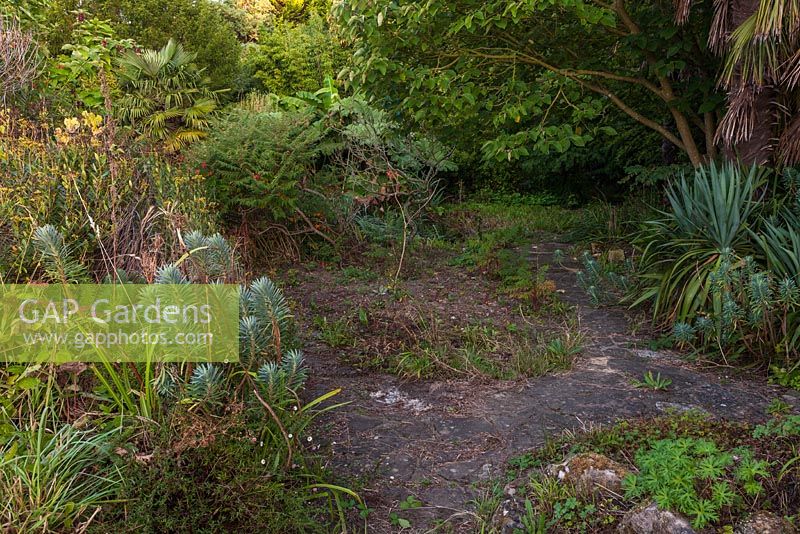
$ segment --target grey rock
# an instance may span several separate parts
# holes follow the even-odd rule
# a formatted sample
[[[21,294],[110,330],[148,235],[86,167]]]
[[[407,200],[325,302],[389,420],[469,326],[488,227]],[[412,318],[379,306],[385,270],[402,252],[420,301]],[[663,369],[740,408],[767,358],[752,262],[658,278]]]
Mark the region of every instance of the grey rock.
[[[524,529],[521,519],[525,513],[524,504],[518,499],[514,498],[510,498],[504,500],[492,516],[490,532],[495,532],[499,534],[512,534]]]
[[[582,496],[588,497],[606,494],[619,495],[622,491],[622,481],[629,471],[618,463],[603,455],[594,453],[585,453],[570,457],[565,462],[548,466],[547,471],[552,476],[556,476],[561,480],[574,485],[577,493]]]
[[[735,534],[796,534],[797,531],[793,525],[783,518],[769,512],[757,512],[741,523],[734,530]]]
[[[688,519],[681,515],[667,510],[660,510],[654,502],[634,509],[629,512],[624,516],[617,531],[623,534],[695,534]]]

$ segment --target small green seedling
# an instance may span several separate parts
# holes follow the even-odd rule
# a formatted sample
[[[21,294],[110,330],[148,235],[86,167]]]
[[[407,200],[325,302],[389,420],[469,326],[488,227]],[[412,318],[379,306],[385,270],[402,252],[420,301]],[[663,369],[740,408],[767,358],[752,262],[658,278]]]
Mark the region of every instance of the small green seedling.
[[[402,510],[406,510],[418,508],[422,506],[422,502],[418,500],[415,496],[409,495],[404,501],[399,502],[399,508]]]
[[[656,391],[666,391],[673,382],[670,378],[661,376],[659,371],[655,376],[652,371],[647,371],[643,376],[643,380],[634,380],[633,385],[638,388],[647,388]]]
[[[359,308],[358,311],[358,316],[360,324],[365,327],[369,325],[369,315],[367,310],[363,308]]]
[[[402,529],[411,528],[412,525],[410,521],[406,519],[401,517],[395,512],[390,512],[389,517],[390,523],[394,526],[400,527]]]

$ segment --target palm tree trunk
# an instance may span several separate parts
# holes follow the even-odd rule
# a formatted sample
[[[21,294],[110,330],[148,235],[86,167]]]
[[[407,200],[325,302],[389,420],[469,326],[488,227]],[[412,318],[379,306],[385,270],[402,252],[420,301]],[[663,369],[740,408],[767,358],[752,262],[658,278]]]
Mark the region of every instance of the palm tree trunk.
[[[766,85],[757,89],[750,100],[747,112],[751,114],[750,121],[752,125],[750,136],[726,147],[725,154],[728,159],[739,159],[745,163],[765,164],[770,162],[774,148],[775,138],[774,131],[777,119],[777,111],[775,107],[775,89],[770,85]],[[731,0],[729,27],[731,32],[756,12],[761,0]],[[728,99],[729,105],[733,104],[732,100],[735,94],[735,88],[741,84],[735,78],[731,84],[734,89],[729,92]]]

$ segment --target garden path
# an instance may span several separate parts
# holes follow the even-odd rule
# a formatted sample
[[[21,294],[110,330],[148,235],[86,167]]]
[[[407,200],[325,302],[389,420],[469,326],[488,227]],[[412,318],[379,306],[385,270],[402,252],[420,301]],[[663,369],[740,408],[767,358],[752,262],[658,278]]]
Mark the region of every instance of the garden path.
[[[548,277],[555,281],[563,300],[575,306],[584,339],[583,349],[572,370],[532,379],[511,381],[480,380],[408,381],[392,375],[363,371],[331,356],[331,349],[321,342],[312,342],[305,348],[313,369],[311,388],[317,393],[343,387],[343,399],[352,402],[334,415],[328,435],[322,437],[333,450],[329,460],[335,472],[358,480],[370,508],[369,532],[395,532],[389,521],[389,513],[398,510],[398,503],[413,494],[424,506],[399,512],[412,523],[412,531],[424,532],[439,520],[447,520],[449,532],[470,532],[474,525],[470,501],[480,497],[492,479],[501,479],[507,460],[543,444],[550,435],[627,418],[656,415],[673,410],[697,409],[722,419],[763,421],[767,404],[776,397],[800,406],[798,396],[767,384],[762,380],[733,376],[726,367],[703,371],[684,362],[674,353],[646,349],[648,338],[631,333],[631,321],[622,307],[594,308],[575,281],[575,259],[549,268]],[[672,386],[665,393],[636,388],[631,382],[650,370],[672,379]],[[569,249],[568,244],[540,243],[530,249],[531,261],[547,264],[556,248]],[[323,295],[309,294],[312,300]]]

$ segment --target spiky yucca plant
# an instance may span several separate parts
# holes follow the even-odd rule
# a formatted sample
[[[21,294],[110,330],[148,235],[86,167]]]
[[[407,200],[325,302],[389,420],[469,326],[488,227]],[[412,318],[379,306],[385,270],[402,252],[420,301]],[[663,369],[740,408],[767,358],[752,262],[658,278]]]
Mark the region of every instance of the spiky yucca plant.
[[[761,202],[760,189],[764,183],[763,174],[757,167],[742,169],[730,162],[719,166],[713,164],[697,170],[692,178],[683,177],[668,189],[667,194],[671,210],[661,212],[662,218],[648,222],[638,241],[643,249],[642,263],[643,279],[651,283],[635,304],[653,299],[655,317],[682,321],[704,308],[710,299],[709,277],[719,266],[723,255],[742,257],[754,254],[748,228],[757,217]]]
[[[784,277],[800,280],[800,216],[789,210],[785,210],[780,217],[773,221],[767,222],[764,226],[762,234],[756,236],[758,243],[764,252],[771,270]]]

